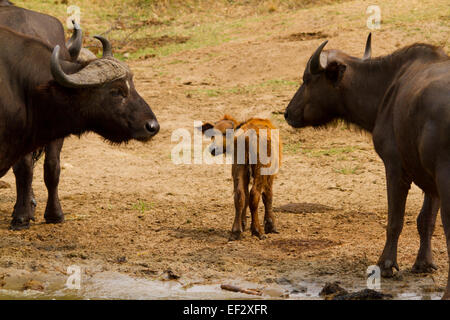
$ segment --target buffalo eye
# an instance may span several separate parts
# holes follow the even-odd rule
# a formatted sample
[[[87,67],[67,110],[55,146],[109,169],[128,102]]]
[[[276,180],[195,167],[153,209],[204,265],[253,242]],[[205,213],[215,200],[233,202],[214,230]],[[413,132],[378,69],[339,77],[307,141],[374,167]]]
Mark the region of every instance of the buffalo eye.
[[[110,95],[114,97],[120,97],[118,96],[125,97],[125,94],[123,90],[119,88],[115,88],[110,90]]]

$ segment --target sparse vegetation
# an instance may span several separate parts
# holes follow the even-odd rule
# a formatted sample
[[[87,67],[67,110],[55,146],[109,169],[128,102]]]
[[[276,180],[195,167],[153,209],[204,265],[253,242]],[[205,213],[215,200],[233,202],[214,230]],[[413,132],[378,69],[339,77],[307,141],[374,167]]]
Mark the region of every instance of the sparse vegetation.
[[[68,17],[67,9],[71,4],[81,8],[81,23],[87,37],[98,34],[106,35],[111,39],[118,57],[122,59],[144,59],[160,56],[169,56],[178,52],[214,46],[238,39],[238,35],[249,30],[259,30],[276,13],[278,22],[270,31],[259,34],[263,38],[272,35],[274,31],[283,30],[292,22],[291,12],[298,10],[307,10],[312,6],[334,4],[334,10],[328,10],[326,14],[343,15],[337,5],[346,1],[326,0],[264,0],[260,1],[254,0],[243,1],[223,0],[216,1],[210,0],[131,0],[127,1],[109,0],[105,6],[103,0],[55,1],[19,0],[15,4],[54,15],[62,21],[66,21]],[[430,41],[434,32],[447,33],[437,41],[439,45],[448,47],[448,4],[444,1],[439,1],[425,11],[415,5],[383,17],[383,29],[401,28],[410,34],[421,33]],[[85,45],[96,53],[100,46],[91,38],[85,38]],[[341,26],[349,25],[361,19],[361,15],[346,16],[346,23]],[[423,22],[429,22],[433,27],[424,29]]]
[[[245,86],[239,86],[228,88],[203,88],[187,90],[187,94],[196,95],[205,95],[209,97],[215,97],[228,94],[233,94],[237,95],[242,94],[254,94],[260,92],[277,92],[281,89],[296,87],[298,86],[298,82],[286,80],[277,79],[273,79],[262,82],[258,84]]]
[[[149,203],[143,200],[139,200],[134,204],[132,205],[132,209],[137,211],[142,215],[149,211],[153,207],[153,203]]]
[[[333,171],[340,174],[347,175],[357,174],[361,173],[362,168],[360,166],[356,166],[354,167],[349,167],[337,168],[333,168]]]
[[[360,148],[354,146],[330,148],[326,149],[313,149],[305,147],[299,142],[294,142],[296,143],[291,143],[285,144],[285,151],[291,153],[297,153],[299,152],[303,154],[313,158],[318,157],[325,157],[323,156],[331,157],[340,156],[351,153],[355,151],[360,150]]]

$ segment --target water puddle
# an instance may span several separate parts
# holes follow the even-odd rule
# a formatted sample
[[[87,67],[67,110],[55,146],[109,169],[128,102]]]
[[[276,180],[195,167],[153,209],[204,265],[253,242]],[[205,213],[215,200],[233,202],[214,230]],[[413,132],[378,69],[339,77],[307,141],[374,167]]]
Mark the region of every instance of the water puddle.
[[[66,277],[33,277],[42,286],[41,290],[31,289],[24,290],[24,283],[30,280],[29,276],[19,275],[10,276],[0,291],[0,299],[135,299],[139,300],[190,299],[285,299],[303,300],[320,299],[319,294],[323,287],[323,283],[299,282],[291,283],[262,285],[244,281],[233,280],[225,283],[243,288],[259,289],[263,295],[260,296],[228,291],[221,289],[221,284],[203,284],[199,281],[170,281],[152,280],[140,278],[134,278],[127,275],[115,272],[101,272],[84,278],[79,289],[69,289],[66,285]],[[399,292],[394,295],[394,299],[408,300],[439,299],[442,293],[435,293],[419,294],[411,292]]]

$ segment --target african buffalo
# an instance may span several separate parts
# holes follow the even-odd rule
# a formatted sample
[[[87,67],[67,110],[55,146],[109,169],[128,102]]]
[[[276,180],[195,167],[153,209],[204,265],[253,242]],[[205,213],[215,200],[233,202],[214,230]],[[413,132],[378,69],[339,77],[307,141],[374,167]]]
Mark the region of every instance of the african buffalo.
[[[4,26],[24,34],[39,38],[52,46],[60,45],[61,49],[61,56],[68,60],[76,61],[80,53],[82,42],[82,32],[77,24],[74,23],[74,30],[73,35],[66,45],[65,40],[64,28],[59,20],[51,16],[11,5],[9,2],[2,2],[0,8],[0,26]],[[13,166],[16,181],[17,199],[14,208],[12,223],[11,228],[16,230],[28,227],[30,219],[34,219],[34,213],[36,206],[36,202],[34,199],[32,185],[35,158],[31,152],[22,158]],[[58,188],[60,172],[60,154],[63,144],[63,139],[57,139],[44,147],[45,154],[44,171],[44,178],[48,193],[48,200],[44,216],[47,223],[56,223],[64,221],[64,217],[58,195]]]
[[[134,85],[131,72],[127,65],[113,58],[111,46],[106,38],[96,37],[103,44],[103,57],[84,64],[69,61],[60,58],[61,48],[58,44],[55,48],[41,40],[21,34],[7,28],[0,27],[0,68],[0,78],[2,82],[0,89],[0,177],[4,175],[20,158],[56,139],[64,138],[71,134],[80,135],[88,131],[96,132],[112,143],[121,143],[132,139],[147,141],[159,132],[159,125],[154,114],[148,105],[137,92]]]
[[[337,119],[341,119],[372,133],[375,150],[384,162],[386,172],[388,203],[388,217],[387,240],[384,250],[378,262],[384,276],[391,276],[394,268],[398,270],[397,257],[397,242],[403,227],[406,198],[412,182],[418,185],[425,193],[425,199],[417,221],[418,230],[420,235],[420,248],[412,271],[421,272],[428,272],[436,268],[432,260],[431,241],[437,213],[440,206],[450,259],[450,58],[442,49],[426,44],[414,44],[398,50],[392,54],[372,59],[361,59],[350,56],[338,50],[322,51],[327,41],[320,45],[307,64],[303,77],[303,83],[286,109],[285,116],[288,123],[295,128],[324,126]],[[450,281],[443,298],[450,299]]]

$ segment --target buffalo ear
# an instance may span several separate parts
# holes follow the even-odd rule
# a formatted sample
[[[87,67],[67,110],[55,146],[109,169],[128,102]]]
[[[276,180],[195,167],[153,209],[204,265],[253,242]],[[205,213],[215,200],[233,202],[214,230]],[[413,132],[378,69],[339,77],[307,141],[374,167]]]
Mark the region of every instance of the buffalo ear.
[[[206,131],[213,128],[214,126],[210,123],[206,123],[204,124],[200,127],[196,127],[196,129],[202,132],[202,134],[205,134]]]
[[[335,84],[337,84],[342,78],[346,69],[346,65],[336,61],[333,61],[328,64],[325,70],[326,77]]]

